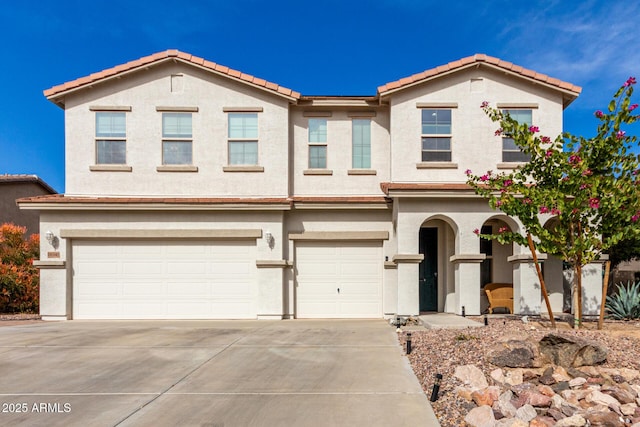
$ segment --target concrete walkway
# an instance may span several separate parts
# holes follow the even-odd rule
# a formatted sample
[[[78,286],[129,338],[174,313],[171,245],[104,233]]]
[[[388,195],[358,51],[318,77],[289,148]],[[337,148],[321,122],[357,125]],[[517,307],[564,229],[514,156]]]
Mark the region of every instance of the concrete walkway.
[[[470,327],[481,327],[483,324],[468,318],[449,313],[431,313],[429,314],[420,315],[419,317],[425,328],[430,329],[464,329]]]
[[[439,426],[434,413],[397,341],[396,330],[383,320],[349,321],[92,321],[46,322],[0,328],[0,403],[7,406],[7,412],[0,413],[0,425],[23,426],[205,426],[214,427],[257,426]]]

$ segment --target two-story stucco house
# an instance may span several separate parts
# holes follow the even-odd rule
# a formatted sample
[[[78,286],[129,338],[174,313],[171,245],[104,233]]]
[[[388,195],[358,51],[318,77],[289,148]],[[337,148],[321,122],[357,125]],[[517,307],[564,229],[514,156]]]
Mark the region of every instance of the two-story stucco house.
[[[58,239],[59,248],[42,241],[41,278],[41,313],[44,319],[187,319],[378,318],[432,311],[478,314],[486,307],[481,288],[487,282],[513,282],[516,313],[539,313],[542,297],[527,249],[480,241],[473,229],[506,226],[516,231],[519,223],[492,209],[467,186],[464,170],[510,170],[527,160],[509,139],[494,135],[495,127],[479,107],[485,100],[554,136],[562,131],[562,111],[579,95],[581,88],[489,56],[475,55],[379,87],[373,96],[309,96],[183,52],[168,50],[48,89],[44,96],[65,110],[66,146],[66,194],[21,199],[21,209],[39,209],[42,232],[51,231]],[[562,262],[546,259],[545,270],[554,310],[563,311]],[[584,300],[590,304],[599,299],[597,283],[587,290]]]

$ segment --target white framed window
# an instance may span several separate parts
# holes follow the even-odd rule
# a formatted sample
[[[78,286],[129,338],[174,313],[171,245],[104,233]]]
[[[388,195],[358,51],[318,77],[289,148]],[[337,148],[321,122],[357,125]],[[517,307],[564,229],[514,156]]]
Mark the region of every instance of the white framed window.
[[[314,169],[327,169],[327,120],[323,118],[310,118],[308,122],[309,165],[309,168]]]
[[[229,156],[228,161],[229,165],[258,165],[258,115],[255,113],[228,113],[228,149]]]
[[[352,119],[352,167],[355,169],[367,169],[371,168],[371,119]]]
[[[162,112],[162,165],[193,165],[192,117],[191,113]]]
[[[126,112],[105,112],[96,112],[95,137],[96,165],[122,165],[126,164]]]
[[[506,163],[517,162],[526,162],[530,161],[530,155],[522,152],[521,148],[516,145],[513,139],[507,135],[502,137],[502,161]],[[508,114],[511,118],[515,120],[520,124],[525,124],[530,127],[532,123],[532,109],[503,109],[502,112]]]
[[[451,148],[452,130],[452,118],[451,109],[422,109],[421,148],[421,162],[451,162],[452,158]]]

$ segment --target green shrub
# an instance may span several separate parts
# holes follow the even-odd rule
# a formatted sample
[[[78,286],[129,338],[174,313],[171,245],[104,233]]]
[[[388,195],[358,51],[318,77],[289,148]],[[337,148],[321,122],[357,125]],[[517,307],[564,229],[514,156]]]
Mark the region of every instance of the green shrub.
[[[626,285],[618,284],[618,292],[611,296],[607,296],[605,308],[608,314],[608,317],[618,320],[623,320],[640,319],[640,282],[633,283],[629,282]]]

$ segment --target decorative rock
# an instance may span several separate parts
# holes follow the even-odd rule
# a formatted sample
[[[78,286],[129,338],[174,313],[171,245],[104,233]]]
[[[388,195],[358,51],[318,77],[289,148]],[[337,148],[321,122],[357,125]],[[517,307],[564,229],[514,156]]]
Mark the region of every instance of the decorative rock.
[[[529,367],[527,368],[534,367],[535,348],[530,342],[517,340],[511,340],[501,343],[501,347],[495,349],[490,353],[488,358],[491,363],[500,367],[522,368]]]
[[[528,397],[527,402],[531,405],[535,407],[550,407],[552,402],[552,399],[548,396],[544,395],[540,393],[531,393]]]
[[[483,373],[480,369],[473,365],[462,365],[455,368],[454,376],[464,383],[466,385],[474,389],[480,389],[488,387],[488,384],[485,377]]]
[[[627,403],[620,406],[620,409],[623,415],[629,416],[634,415],[637,405],[633,403]]]
[[[546,396],[552,397],[555,396],[555,393],[552,388],[546,385],[538,385],[537,390],[540,393]]]
[[[528,427],[531,425],[517,418],[506,418],[501,420],[500,420],[496,423],[494,427]]]
[[[540,353],[554,363],[561,366],[570,367],[590,366],[599,364],[605,361],[608,353],[607,349],[592,341],[567,335],[552,334],[548,334],[540,340],[539,347]]]
[[[552,408],[548,410],[547,413],[549,416],[554,417],[552,418],[556,421],[567,417],[558,409]]]
[[[624,427],[625,423],[621,420],[618,415],[612,412],[590,412],[584,415],[590,426],[597,427]]]
[[[500,367],[490,372],[490,377],[496,382],[501,384],[505,382],[505,379],[503,371]]]
[[[495,386],[491,386],[484,389],[474,391],[471,393],[471,397],[475,403],[479,406],[487,405],[488,406],[492,406],[495,401],[498,400],[500,391],[499,387]]]
[[[566,390],[570,389],[568,381],[562,381],[551,385],[552,389],[557,393],[559,393],[565,390]]]
[[[578,414],[576,414],[558,421],[555,426],[556,427],[581,427],[585,425],[586,421],[584,417]]]
[[[600,375],[600,372],[597,367],[591,366],[584,366],[579,368],[579,370],[586,374],[587,376],[592,377],[596,377]]]
[[[631,403],[635,401],[636,397],[635,393],[632,393],[626,390],[621,387],[613,386],[615,387],[602,387],[601,390],[602,392],[611,396],[615,398],[619,403],[624,404]]]
[[[587,382],[587,379],[583,377],[576,377],[578,378],[574,378],[569,381],[569,386],[572,388],[576,388],[580,387]]]
[[[560,395],[554,394],[552,397],[552,403],[551,407],[559,409],[563,404],[566,404],[566,402]]]
[[[516,418],[518,418],[522,420],[523,421],[528,422],[534,419],[537,415],[537,413],[535,409],[532,405],[527,404],[517,409],[516,414]]]
[[[509,390],[500,395],[498,399],[494,404],[494,408],[500,411],[505,417],[509,417],[511,418],[515,417],[517,409],[512,403],[511,400],[514,394]]]
[[[557,421],[550,417],[548,417],[538,416],[529,423],[529,427],[553,427]]]
[[[586,403],[591,403],[591,402],[614,408],[620,408],[620,402],[613,397],[607,394],[605,394],[597,390],[592,390],[585,398]]]
[[[496,421],[491,407],[485,405],[473,409],[465,416],[464,420],[469,426],[474,427],[494,427]]]
[[[459,386],[455,388],[455,390],[456,394],[460,397],[468,401],[472,401],[472,394],[473,390],[469,388],[460,386]]]
[[[568,382],[571,378],[564,367],[560,366],[557,366],[553,371],[552,377],[558,382],[566,381]]]
[[[518,368],[506,372],[505,378],[505,382],[510,385],[515,385],[522,384],[523,382],[523,370],[519,368]]]

